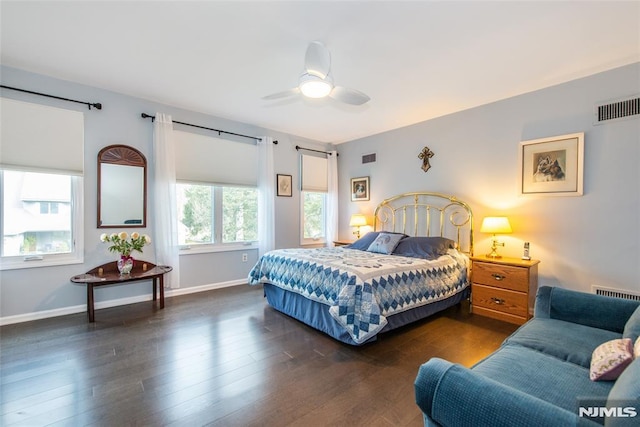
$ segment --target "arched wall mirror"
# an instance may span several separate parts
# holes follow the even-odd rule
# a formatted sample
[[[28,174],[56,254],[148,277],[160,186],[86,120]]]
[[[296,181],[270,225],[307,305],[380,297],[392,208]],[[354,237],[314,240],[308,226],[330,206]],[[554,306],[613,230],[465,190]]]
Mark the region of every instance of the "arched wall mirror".
[[[97,182],[98,186],[98,203],[97,224],[98,228],[146,227],[147,189],[146,159],[142,153],[134,148],[124,145],[112,145],[104,148],[98,154]]]

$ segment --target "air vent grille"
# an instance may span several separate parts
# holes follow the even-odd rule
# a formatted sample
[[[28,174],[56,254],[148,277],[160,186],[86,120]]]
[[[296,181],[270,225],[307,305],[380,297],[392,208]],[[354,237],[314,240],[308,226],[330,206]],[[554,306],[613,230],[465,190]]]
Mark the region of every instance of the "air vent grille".
[[[631,291],[609,288],[593,285],[592,290],[595,294],[605,296],[626,299],[636,301],[640,301],[640,293],[631,292]]]
[[[640,95],[620,100],[596,105],[595,112],[595,124],[599,124],[605,122],[613,120],[626,118],[634,116],[640,115]]]
[[[370,153],[372,154],[367,154],[362,156],[362,164],[364,164],[376,162],[376,153]]]

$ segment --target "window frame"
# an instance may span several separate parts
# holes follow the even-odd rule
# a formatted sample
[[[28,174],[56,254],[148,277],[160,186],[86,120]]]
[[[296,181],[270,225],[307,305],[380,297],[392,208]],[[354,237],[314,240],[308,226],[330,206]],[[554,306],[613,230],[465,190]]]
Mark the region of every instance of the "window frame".
[[[319,191],[300,191],[300,246],[322,245],[326,245],[327,241],[326,231],[327,211],[327,193]],[[305,232],[305,219],[306,217],[304,208],[305,200],[305,193],[321,194],[323,196],[322,219],[324,232],[322,236],[317,238],[305,238],[304,234]]]
[[[223,192],[224,188],[252,188],[258,191],[257,186],[213,184],[214,183],[184,181],[179,179],[176,185],[198,185],[212,188],[213,211],[212,213],[213,219],[212,223],[213,229],[213,242],[201,243],[179,244],[179,254],[184,255],[208,253],[237,251],[258,248],[258,240],[253,241],[233,242],[222,242],[223,216]],[[256,197],[256,204],[259,202]]]
[[[84,180],[83,176],[70,173],[62,174],[71,178],[71,208],[70,206],[71,217],[72,251],[65,253],[29,255],[5,256],[2,253],[4,242],[0,248],[0,271],[68,265],[84,263]],[[4,168],[0,168],[0,200],[4,201],[4,171],[10,169]],[[29,172],[49,174],[53,172],[45,170],[39,170],[31,168],[11,168],[10,170],[22,172]],[[4,218],[5,214],[4,209],[0,209],[0,238],[4,239]]]

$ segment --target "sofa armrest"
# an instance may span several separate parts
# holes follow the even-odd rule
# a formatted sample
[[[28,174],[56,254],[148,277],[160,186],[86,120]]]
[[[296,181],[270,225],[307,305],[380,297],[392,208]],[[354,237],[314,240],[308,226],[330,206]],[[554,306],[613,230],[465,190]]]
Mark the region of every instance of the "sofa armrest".
[[[585,418],[579,418],[576,414],[476,373],[471,369],[437,358],[433,358],[421,366],[414,385],[416,402],[427,417],[439,425],[445,427],[453,426],[534,427],[549,425],[595,426],[596,424]]]
[[[538,289],[533,316],[541,318],[550,318],[575,323],[606,330],[622,333],[626,323],[640,303],[636,301],[614,298],[549,286],[543,286]]]

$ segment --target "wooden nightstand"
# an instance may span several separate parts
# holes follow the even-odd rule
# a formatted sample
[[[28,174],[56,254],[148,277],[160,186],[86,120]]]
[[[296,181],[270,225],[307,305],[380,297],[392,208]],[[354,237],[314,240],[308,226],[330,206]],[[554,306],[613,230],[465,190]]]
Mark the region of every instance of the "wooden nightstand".
[[[533,309],[538,283],[537,274],[539,260],[523,260],[516,258],[504,258],[494,259],[481,256],[472,258],[472,291],[471,295],[472,307],[472,312],[516,324],[524,324],[530,317],[530,313]]]
[[[349,245],[353,243],[353,241],[339,240],[337,241],[333,241],[335,247],[344,246]]]

